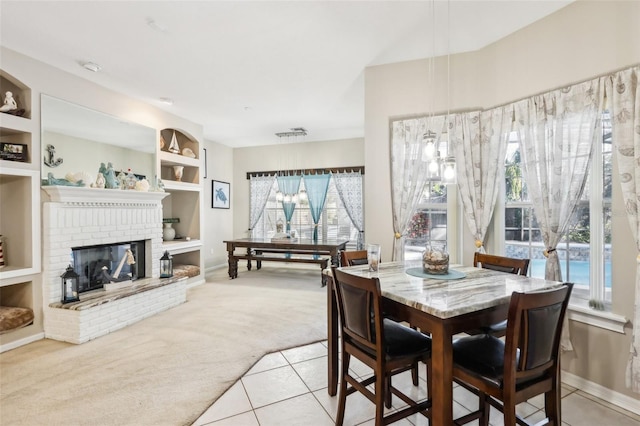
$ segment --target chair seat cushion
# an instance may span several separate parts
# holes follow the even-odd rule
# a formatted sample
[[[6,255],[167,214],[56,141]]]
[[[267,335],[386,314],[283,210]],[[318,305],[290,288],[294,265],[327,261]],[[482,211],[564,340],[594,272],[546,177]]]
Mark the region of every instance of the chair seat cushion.
[[[507,326],[507,320],[505,320],[498,323],[490,324],[492,325],[480,327],[480,329],[483,333],[487,334],[491,334],[502,333],[506,332]]]
[[[454,363],[465,370],[493,384],[498,387],[502,387],[504,360],[504,352],[505,346],[504,341],[491,335],[482,334],[473,336],[460,338],[453,343],[453,351]]]
[[[386,343],[385,347],[387,356],[394,357],[421,354],[427,354],[431,352],[431,339],[422,333],[389,319],[383,319]]]

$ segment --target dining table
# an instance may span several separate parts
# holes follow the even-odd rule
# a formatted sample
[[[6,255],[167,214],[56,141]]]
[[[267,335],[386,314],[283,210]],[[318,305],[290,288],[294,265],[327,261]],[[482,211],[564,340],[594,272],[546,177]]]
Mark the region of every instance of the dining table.
[[[447,274],[439,275],[425,274],[421,260],[381,262],[377,271],[370,271],[368,265],[341,267],[341,271],[358,276],[379,278],[384,314],[398,321],[405,321],[432,337],[432,390],[431,425],[453,425],[453,355],[452,344],[456,335],[480,326],[493,324],[506,319],[512,292],[530,292],[556,288],[563,284],[559,282],[506,273],[498,271],[454,264],[450,265]],[[339,322],[334,282],[331,270],[327,269],[327,305],[328,327],[328,394],[333,397],[337,393],[339,369]]]

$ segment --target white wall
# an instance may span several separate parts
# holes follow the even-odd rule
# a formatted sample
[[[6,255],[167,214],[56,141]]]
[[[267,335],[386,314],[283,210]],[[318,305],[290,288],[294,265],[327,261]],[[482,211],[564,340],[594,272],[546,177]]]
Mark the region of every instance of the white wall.
[[[451,111],[461,111],[479,108],[488,108],[617,70],[640,62],[640,2],[610,1],[577,1],[556,13],[480,51],[451,56]],[[365,168],[376,173],[365,174],[365,228],[368,238],[390,247],[393,242],[392,216],[390,203],[389,142],[389,118],[424,113],[430,106],[428,60],[420,60],[368,68],[365,75]],[[574,374],[612,390],[639,399],[624,385],[624,372],[631,340],[630,331],[625,336],[572,321],[571,329],[575,351],[563,356],[563,367]],[[631,318],[633,313],[635,249],[619,194],[614,193],[613,237],[614,241],[613,279],[616,287],[613,303],[615,312]],[[435,113],[446,112],[448,103],[446,97],[446,58],[439,58],[435,62],[437,87],[432,97]],[[475,245],[467,227],[463,224],[463,262],[470,265]]]

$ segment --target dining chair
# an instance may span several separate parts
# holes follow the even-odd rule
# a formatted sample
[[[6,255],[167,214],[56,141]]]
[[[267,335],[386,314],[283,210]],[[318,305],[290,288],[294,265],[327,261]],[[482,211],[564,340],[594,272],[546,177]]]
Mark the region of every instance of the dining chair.
[[[341,254],[341,266],[346,266],[365,265],[368,263],[367,254],[367,250],[354,250],[348,251],[344,250],[340,252]]]
[[[515,274],[527,276],[530,259],[524,259],[507,257],[475,252],[474,255],[473,266],[488,269]]]
[[[490,405],[496,408],[504,414],[504,425],[528,425],[525,421],[516,414],[516,405],[544,392],[545,412],[549,424],[561,425],[560,341],[563,321],[571,292],[573,287],[573,283],[566,283],[559,288],[543,291],[527,293],[514,292],[511,297],[508,314],[508,324],[505,340],[489,335],[480,335],[464,337],[453,342],[453,380],[479,396],[479,410],[455,420],[457,426],[479,419],[479,425],[489,425]]]
[[[338,411],[336,415],[336,425],[343,425],[347,396],[357,391],[361,393],[376,405],[375,425],[386,425],[419,412],[426,417],[430,418],[431,396],[431,339],[426,335],[385,317],[382,312],[380,285],[378,278],[352,275],[332,267],[340,322],[342,356]],[[414,400],[392,385],[391,377],[397,374],[412,369],[421,361],[427,365],[427,399],[420,401]],[[373,369],[373,376],[362,380],[351,375],[349,368],[352,356]],[[391,395],[396,396],[406,403],[406,407],[384,416],[384,407],[391,408]],[[375,384],[374,393],[366,386]]]
[[[507,257],[475,252],[472,266],[477,267],[526,276],[527,276],[530,259],[524,259]],[[498,337],[504,336],[506,330],[507,324],[506,320],[497,323],[466,331],[466,333],[471,335],[480,334],[491,334]]]

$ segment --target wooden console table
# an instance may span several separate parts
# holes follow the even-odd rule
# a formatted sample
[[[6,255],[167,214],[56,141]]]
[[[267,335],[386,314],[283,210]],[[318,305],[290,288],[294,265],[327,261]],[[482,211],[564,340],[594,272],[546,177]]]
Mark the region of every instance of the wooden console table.
[[[247,238],[223,241],[227,245],[228,257],[228,274],[231,279],[238,277],[238,259],[246,259],[248,271],[252,269],[251,261],[255,259],[257,270],[261,268],[262,261],[270,261],[304,263],[317,263],[323,269],[327,267],[330,260],[331,265],[339,266],[339,251],[345,250],[348,240],[334,241],[323,241],[301,240],[281,242],[273,242],[269,239],[262,239]],[[245,253],[235,253],[236,248],[246,249]],[[321,283],[325,284],[324,275]]]

